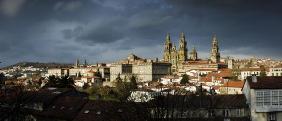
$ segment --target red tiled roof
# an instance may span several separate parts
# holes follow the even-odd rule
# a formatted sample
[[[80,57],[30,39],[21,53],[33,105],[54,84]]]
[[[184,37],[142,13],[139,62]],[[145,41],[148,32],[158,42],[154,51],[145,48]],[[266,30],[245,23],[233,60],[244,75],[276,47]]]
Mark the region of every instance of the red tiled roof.
[[[257,77],[257,82],[253,82],[252,79],[251,75],[249,78],[248,76],[246,80],[250,86],[251,89],[282,89],[282,76],[276,76],[278,77],[273,76],[259,77]]]
[[[242,88],[244,84],[244,82],[242,81],[229,81],[225,83],[224,83],[223,87],[235,87]]]
[[[263,68],[241,68],[243,69],[239,69],[242,71],[263,71]]]

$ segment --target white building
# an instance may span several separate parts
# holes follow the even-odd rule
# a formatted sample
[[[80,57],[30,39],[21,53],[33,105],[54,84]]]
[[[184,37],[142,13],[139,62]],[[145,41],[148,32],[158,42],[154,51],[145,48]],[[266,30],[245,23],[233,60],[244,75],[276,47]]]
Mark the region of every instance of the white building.
[[[165,77],[161,78],[160,84],[161,83],[165,85],[169,85],[175,83],[180,84],[180,79],[181,81],[182,77],[175,75],[166,75],[168,76],[163,76]]]
[[[55,76],[61,77],[62,76],[69,75],[69,69],[67,68],[51,68],[53,69],[48,69],[48,74],[46,75],[50,76],[54,75]]]
[[[270,76],[282,76],[282,66],[276,66],[278,67],[269,68],[269,71],[267,75]]]
[[[263,77],[251,76],[246,79],[243,89],[243,93],[245,94],[247,100],[247,104],[249,105],[251,112],[251,120],[254,121],[282,121],[282,77],[272,77],[274,76],[268,77],[270,76]]]
[[[241,77],[240,75],[239,79],[244,80],[245,79],[249,76],[256,75],[256,76],[260,76],[262,71],[262,69],[260,68],[245,68],[241,69],[241,75],[240,73]]]

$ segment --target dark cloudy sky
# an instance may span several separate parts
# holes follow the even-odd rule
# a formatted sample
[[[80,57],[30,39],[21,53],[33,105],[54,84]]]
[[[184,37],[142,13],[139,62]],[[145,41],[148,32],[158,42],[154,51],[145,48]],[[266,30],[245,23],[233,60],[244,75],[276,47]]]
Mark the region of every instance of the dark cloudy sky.
[[[171,33],[172,41],[178,42],[178,37],[180,32],[185,32],[188,43],[188,49],[195,46],[199,52],[201,58],[207,58],[210,50],[211,38],[212,32],[216,33],[220,43],[220,50],[223,56],[230,56],[243,58],[252,56],[263,57],[270,57],[278,59],[282,59],[282,2],[277,0],[243,0],[0,0],[0,61],[4,62],[0,66],[11,64],[21,61],[64,62],[74,62],[76,58],[86,59],[92,63],[101,62],[108,62],[125,57],[130,53],[134,53],[142,57],[146,57],[153,58],[157,57],[161,58],[165,33]]]

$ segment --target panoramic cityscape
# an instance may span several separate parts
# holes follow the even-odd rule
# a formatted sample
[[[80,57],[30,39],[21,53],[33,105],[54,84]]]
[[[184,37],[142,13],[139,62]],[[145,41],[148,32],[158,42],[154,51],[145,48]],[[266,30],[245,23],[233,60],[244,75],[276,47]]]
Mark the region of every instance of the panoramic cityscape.
[[[282,47],[282,34],[282,2],[273,0],[267,1],[255,0],[147,0],[141,1],[121,0],[5,0],[0,0],[0,121],[282,121]]]

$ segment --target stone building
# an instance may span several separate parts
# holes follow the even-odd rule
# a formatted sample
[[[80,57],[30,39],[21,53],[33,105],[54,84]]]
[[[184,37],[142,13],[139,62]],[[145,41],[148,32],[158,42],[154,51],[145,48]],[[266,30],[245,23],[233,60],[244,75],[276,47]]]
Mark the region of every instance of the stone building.
[[[282,77],[276,76],[267,76],[263,77],[255,76],[248,76],[245,82],[242,90],[245,95],[247,100],[247,104],[249,105],[250,109],[251,117],[251,121],[281,121],[282,119]]]
[[[156,81],[168,74],[170,74],[171,64],[169,63],[155,61],[141,58],[133,54],[130,54],[127,59],[122,60],[115,63],[111,64],[110,71],[111,77],[110,75],[110,80],[113,81],[120,75],[120,76],[122,79],[127,80],[132,76],[136,76],[137,80],[137,81],[141,82],[152,81]]]
[[[179,47],[177,51],[176,44],[172,44],[170,34],[167,34],[165,40],[164,50],[163,59],[164,62],[168,62],[172,64],[172,72],[179,72],[185,70],[190,70],[189,66],[187,64],[191,63],[195,64],[199,63],[201,66],[204,62],[204,64],[208,66],[207,68],[205,65],[205,69],[208,68],[208,69],[213,68],[216,66],[217,69],[221,67],[222,63],[220,66],[220,58],[219,45],[215,33],[212,38],[212,43],[210,59],[208,60],[202,60],[198,58],[198,54],[195,47],[194,46],[192,50],[189,54],[189,60],[188,57],[188,50],[187,43],[185,38],[185,34],[183,32],[180,34],[179,41]],[[201,68],[195,68],[198,69],[203,69]],[[193,65],[193,69],[195,69],[194,67]]]

